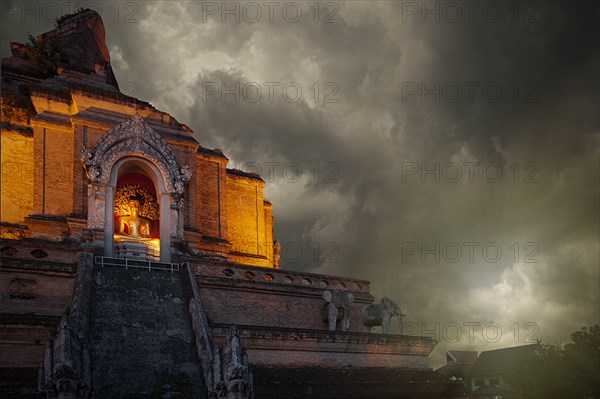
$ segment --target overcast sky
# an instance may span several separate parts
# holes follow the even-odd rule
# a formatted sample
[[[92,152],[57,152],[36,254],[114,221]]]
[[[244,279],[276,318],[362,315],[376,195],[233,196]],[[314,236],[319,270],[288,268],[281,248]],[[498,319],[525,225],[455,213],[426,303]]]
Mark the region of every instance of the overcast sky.
[[[274,204],[276,239],[282,243],[282,268],[368,279],[376,299],[386,295],[401,305],[415,334],[439,325],[438,345],[431,364],[439,366],[445,348],[486,350],[541,340],[547,343],[569,340],[570,333],[583,326],[598,323],[599,299],[599,7],[591,2],[420,2],[401,1],[263,2],[98,1],[79,4],[98,10],[104,19],[113,68],[123,92],[147,101],[191,127],[202,146],[223,149],[234,167],[259,172],[268,183],[264,193]],[[69,12],[73,2],[14,2],[15,6],[2,14],[2,57],[9,55],[8,41],[25,41],[27,31],[37,35],[53,27],[54,8]]]

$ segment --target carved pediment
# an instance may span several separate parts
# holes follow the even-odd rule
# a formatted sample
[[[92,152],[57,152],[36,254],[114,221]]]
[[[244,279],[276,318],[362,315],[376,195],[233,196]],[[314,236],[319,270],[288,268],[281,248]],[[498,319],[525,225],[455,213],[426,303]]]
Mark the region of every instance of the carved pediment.
[[[182,194],[186,183],[191,177],[190,167],[180,165],[171,149],[160,136],[138,113],[128,120],[108,130],[97,142],[92,149],[83,148],[80,155],[88,177],[91,183],[106,184],[109,180],[113,165],[121,158],[129,156],[136,156],[147,159],[157,166],[164,178],[166,189],[173,194]]]

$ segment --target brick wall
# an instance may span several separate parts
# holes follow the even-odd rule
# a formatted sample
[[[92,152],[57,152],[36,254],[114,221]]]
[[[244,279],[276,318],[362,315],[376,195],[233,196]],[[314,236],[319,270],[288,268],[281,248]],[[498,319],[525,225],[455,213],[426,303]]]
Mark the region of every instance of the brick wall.
[[[33,212],[33,189],[34,159],[33,155],[34,143],[32,135],[27,133],[2,129],[0,146],[1,168],[1,209],[2,221],[10,223],[23,223],[26,216]]]
[[[197,204],[191,204],[190,211],[190,217],[192,221],[192,226],[195,226],[205,235],[212,237],[226,239],[227,237],[223,230],[222,217],[219,213],[219,209],[223,206],[225,199],[225,192],[222,182],[222,176],[224,172],[224,168],[222,163],[213,161],[198,157],[196,161],[196,173],[194,177],[196,181],[197,195],[196,193]]]
[[[258,178],[231,174],[226,171],[228,159],[216,150],[196,151],[199,145],[191,136],[189,129],[176,124],[168,115],[149,108],[143,109],[79,92],[71,93],[70,101],[37,92],[31,97],[37,113],[30,121],[31,132],[27,135],[6,131],[2,132],[2,161],[3,179],[2,202],[2,222],[27,223],[35,237],[58,240],[69,234],[65,220],[37,220],[27,217],[33,214],[56,216],[74,216],[85,223],[88,209],[87,178],[79,159],[79,152],[84,146],[91,148],[108,129],[125,120],[135,112],[139,112],[159,133],[168,144],[181,164],[190,166],[193,176],[185,195],[184,225],[188,232],[186,237],[191,247],[226,256],[240,263],[273,267],[272,205],[263,198],[264,182]],[[73,234],[80,238],[81,232],[79,227]]]
[[[270,213],[270,205],[265,203],[263,195],[264,182],[259,178],[255,178],[237,175],[230,172],[227,176],[227,200],[229,231],[229,240],[232,244],[230,255],[231,259],[240,263],[261,266],[273,267],[273,252],[272,219]]]
[[[53,334],[59,319],[71,304],[75,271],[75,264],[79,251],[71,245],[45,242],[40,240],[31,239],[22,241],[0,240],[2,256],[0,260],[2,267],[0,271],[0,367],[37,367],[42,360],[46,341]]]
[[[46,341],[54,335],[55,326],[51,326],[35,325],[31,326],[25,325],[8,325],[2,324],[0,327],[0,368],[15,367],[38,367],[41,361],[43,361]]]
[[[343,289],[353,293],[355,300],[351,305],[350,331],[359,332],[369,332],[370,328],[362,324],[362,308],[374,301],[369,292],[369,285],[367,281],[337,277],[285,271],[283,270],[239,265],[233,266],[207,262],[196,262],[192,260],[202,298],[210,323],[264,326],[273,327],[327,330],[327,323],[322,320],[321,313],[325,301],[322,296],[325,289]]]
[[[35,168],[34,205],[34,213],[53,215],[70,215],[73,211],[73,159],[72,155],[74,150],[73,135],[72,129],[61,126],[55,126],[45,122],[33,124],[34,130],[35,150],[34,155],[36,164],[40,166]]]

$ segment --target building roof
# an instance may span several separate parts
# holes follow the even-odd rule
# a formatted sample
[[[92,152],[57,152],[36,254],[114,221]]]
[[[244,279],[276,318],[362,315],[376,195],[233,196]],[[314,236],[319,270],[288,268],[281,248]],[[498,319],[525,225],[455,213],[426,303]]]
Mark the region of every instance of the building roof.
[[[446,354],[446,364],[438,369],[436,371],[447,377],[453,376],[462,378],[468,375],[477,360],[477,351],[463,351],[449,350]]]
[[[228,159],[223,153],[221,149],[211,149],[200,146],[199,146],[197,150],[198,153],[201,153],[210,155],[226,159]]]
[[[508,372],[522,367],[524,363],[535,355],[535,351],[539,348],[539,344],[531,344],[522,346],[512,347],[482,352],[476,362],[471,371],[471,376],[486,374]]]
[[[237,169],[233,169],[227,168],[226,170],[228,174],[249,178],[261,181],[264,181],[258,173],[252,172],[247,172]]]
[[[454,362],[466,364],[474,364],[477,360],[477,351],[467,351],[447,350],[447,363]]]

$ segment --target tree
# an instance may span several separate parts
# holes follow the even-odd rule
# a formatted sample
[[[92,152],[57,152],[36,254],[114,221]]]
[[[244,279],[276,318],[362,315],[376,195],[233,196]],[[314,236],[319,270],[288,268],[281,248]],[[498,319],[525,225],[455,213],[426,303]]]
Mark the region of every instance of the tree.
[[[584,327],[571,335],[571,342],[564,345],[559,344],[541,345],[535,357],[526,363],[523,368],[509,376],[508,382],[514,390],[522,394],[524,398],[539,399],[561,399],[565,398],[580,399],[600,399],[600,326],[596,325],[589,328]]]
[[[571,338],[572,342],[565,345],[564,349],[566,362],[571,366],[573,375],[575,374],[577,383],[583,398],[600,398],[600,324],[589,328],[584,327],[579,331],[572,334]]]
[[[37,39],[29,33],[29,42],[27,45],[27,57],[35,68],[45,75],[53,75],[56,71],[61,61],[61,55],[55,43],[51,39],[41,38]]]

